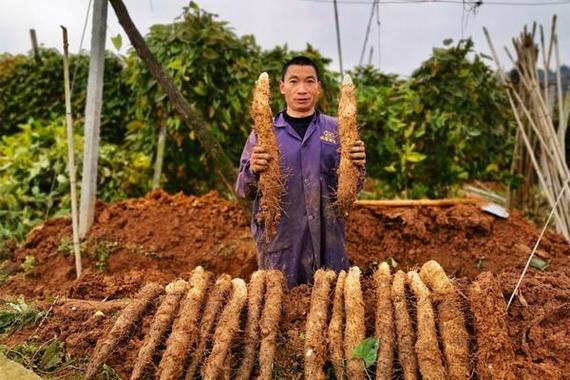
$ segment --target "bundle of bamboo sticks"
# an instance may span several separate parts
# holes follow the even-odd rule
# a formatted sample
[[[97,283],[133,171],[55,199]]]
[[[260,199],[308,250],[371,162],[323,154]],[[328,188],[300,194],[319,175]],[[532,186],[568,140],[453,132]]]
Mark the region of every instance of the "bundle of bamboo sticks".
[[[544,196],[554,211],[555,230],[570,241],[570,190],[569,186],[570,174],[565,155],[565,139],[568,122],[568,106],[570,95],[566,93],[566,102],[563,98],[555,15],[552,22],[550,42],[546,50],[543,29],[540,25],[540,36],[541,50],[535,42],[536,22],[530,32],[525,28],[518,38],[512,40],[517,60],[505,46],[505,50],[516,71],[516,81],[509,78],[502,69],[487,28],[483,28],[502,82],[507,88],[508,96],[517,124],[516,144],[513,159],[513,174],[522,176],[526,186],[533,186],[536,178]],[[556,65],[556,91],[550,91],[548,81],[553,51]],[[544,70],[543,81],[544,85],[541,89],[537,63],[540,50],[542,51]],[[556,115],[558,121],[557,126],[554,121]],[[511,192],[510,205],[513,205]],[[558,113],[554,115],[556,105]],[[518,204],[520,208],[526,204]],[[525,200],[528,201],[528,192]]]

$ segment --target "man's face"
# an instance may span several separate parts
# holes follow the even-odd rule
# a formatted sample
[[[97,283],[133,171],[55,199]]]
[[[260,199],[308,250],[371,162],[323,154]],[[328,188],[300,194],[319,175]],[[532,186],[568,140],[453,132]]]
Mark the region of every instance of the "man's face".
[[[284,95],[287,106],[287,112],[290,116],[297,117],[307,116],[314,113],[315,106],[318,99],[318,95],[320,91],[320,83],[317,77],[316,70],[311,65],[290,65],[286,72],[284,78],[280,83],[280,92]]]

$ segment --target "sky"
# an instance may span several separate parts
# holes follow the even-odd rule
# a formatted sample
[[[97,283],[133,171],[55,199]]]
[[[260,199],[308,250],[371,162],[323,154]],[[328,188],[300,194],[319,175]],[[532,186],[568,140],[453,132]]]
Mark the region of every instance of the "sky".
[[[557,13],[561,63],[570,64],[570,0],[483,0],[483,4],[474,11],[469,6],[475,0],[446,0],[418,3],[419,0],[380,0],[379,10],[374,16],[364,60],[386,72],[407,76],[431,55],[432,48],[442,46],[443,39],[451,38],[456,42],[462,38],[473,37],[476,51],[491,55],[482,30],[484,26],[489,30],[503,67],[511,67],[503,48],[507,45],[512,52],[511,38],[519,35],[525,24],[531,26],[534,21],[544,26],[548,42],[553,15]],[[261,46],[268,49],[285,44],[291,49],[300,50],[310,43],[325,56],[333,59],[330,69],[339,71],[339,64],[333,0],[203,0],[197,2],[204,10],[218,15],[239,35],[252,34]],[[71,53],[79,51],[82,32],[90,0],[0,0],[0,53],[25,53],[31,48],[29,29],[35,28],[40,45],[62,49],[60,24],[68,27]],[[346,71],[359,63],[373,0],[337,0],[343,64]],[[189,1],[173,0],[123,0],[139,30],[145,35],[151,25],[159,23],[170,23],[180,14]],[[124,42],[120,53],[125,53],[130,45],[110,5],[108,15],[107,50],[116,51],[109,38],[120,33]],[[88,21],[82,49],[90,49],[91,14]],[[374,48],[369,62],[370,45]],[[534,5],[515,5],[529,3]]]

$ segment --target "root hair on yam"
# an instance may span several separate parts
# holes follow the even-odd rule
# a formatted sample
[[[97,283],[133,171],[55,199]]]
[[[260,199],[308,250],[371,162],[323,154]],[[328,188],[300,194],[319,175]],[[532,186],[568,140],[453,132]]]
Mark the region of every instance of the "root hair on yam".
[[[231,277],[226,274],[221,274],[216,280],[212,293],[208,296],[202,319],[200,323],[200,330],[198,343],[196,348],[192,355],[188,369],[186,373],[185,379],[190,380],[194,379],[194,376],[197,371],[199,366],[202,362],[206,347],[213,331],[216,320],[231,290],[232,286]]]
[[[226,358],[231,350],[232,343],[239,328],[241,312],[247,300],[247,288],[245,283],[242,279],[236,278],[232,280],[232,292],[228,303],[223,310],[214,334],[214,341],[211,353],[206,361],[203,369],[202,378],[205,380],[212,380],[217,379],[223,374],[224,364]]]
[[[422,379],[431,380],[445,379],[447,376],[439,346],[438,338],[436,329],[435,318],[428,288],[422,281],[418,273],[411,270],[408,274],[408,280],[410,287],[416,298],[417,306],[417,338],[415,347]]]
[[[338,274],[335,288],[333,302],[332,314],[328,329],[328,347],[329,357],[334,369],[336,379],[341,380],[346,379],[344,357],[344,341],[343,337],[345,320],[344,299],[344,290],[346,275],[346,271],[342,271]]]
[[[465,324],[465,317],[461,307],[461,302],[455,287],[442,268],[436,261],[431,260],[423,265],[420,272],[420,276],[424,283],[432,289],[432,297],[437,314],[437,321],[441,338],[448,371],[448,378],[451,380],[465,380],[470,378],[470,371],[469,337]]]
[[[183,373],[187,356],[192,345],[196,338],[198,322],[208,284],[210,277],[210,273],[204,271],[203,267],[196,267],[192,273],[190,282],[191,286],[186,295],[179,309],[178,315],[173,325],[172,331],[166,343],[166,348],[163,354],[157,370],[157,378],[163,380],[178,379]]]
[[[95,349],[92,355],[85,374],[85,379],[89,380],[94,379],[101,367],[112,353],[118,344],[122,342],[125,337],[128,336],[134,325],[139,321],[147,307],[164,291],[163,287],[156,283],[149,283],[142,288],[135,296],[133,300],[125,307],[117,319],[110,331],[104,338],[99,340]]]
[[[315,272],[314,279],[314,283],[311,295],[311,304],[306,324],[306,328],[304,350],[304,365],[305,379],[325,380],[325,376],[323,368],[325,360],[326,350],[325,332],[328,315],[329,300],[332,284],[336,276],[334,271],[328,270],[320,269]]]
[[[181,299],[187,291],[188,283],[182,279],[166,285],[166,294],[154,316],[149,331],[146,335],[140,349],[131,374],[130,380],[138,380],[142,378],[145,370],[152,361],[153,356],[157,348],[160,344],[164,335],[171,326],[176,314]]]
[[[388,380],[392,379],[393,367],[394,349],[395,333],[393,308],[391,298],[391,281],[392,277],[389,265],[384,262],[379,267],[373,274],[373,278],[376,290],[376,303],[375,332],[376,338],[380,341],[376,366],[376,380]]]
[[[366,333],[365,326],[365,309],[360,281],[360,269],[357,267],[351,267],[348,272],[345,282],[344,294],[346,318],[344,340],[345,356],[348,379],[363,380],[365,376],[362,359],[353,357],[353,351],[365,338]]]

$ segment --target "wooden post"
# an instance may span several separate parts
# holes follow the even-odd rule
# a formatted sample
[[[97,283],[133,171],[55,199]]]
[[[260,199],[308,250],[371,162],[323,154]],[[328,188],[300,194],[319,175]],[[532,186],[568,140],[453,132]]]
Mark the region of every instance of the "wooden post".
[[[94,218],[96,195],[97,172],[100,132],[100,119],[102,104],[103,81],[107,10],[107,0],[94,0],[91,46],[90,60],[85,113],[85,143],[81,191],[81,196],[79,230],[80,237],[84,238],[93,222]]]
[[[167,130],[166,121],[162,116],[159,121],[159,130],[158,137],[157,150],[154,167],[154,172],[152,186],[152,190],[160,188],[160,181],[162,170],[164,155],[166,134]]]
[[[29,29],[32,47],[34,53],[34,57],[37,63],[41,63],[41,58],[39,52],[39,48],[35,29]]]
[[[333,3],[334,3],[334,7],[335,21],[336,28],[337,44],[339,59],[340,73],[340,75],[341,81],[344,76],[344,75],[342,56],[341,41],[340,30],[338,13],[337,0],[334,0]]]
[[[73,246],[74,250],[76,273],[78,279],[81,275],[82,270],[78,224],[77,195],[76,192],[76,171],[74,151],[74,140],[73,125],[70,95],[69,65],[68,56],[68,42],[67,29],[61,25],[63,36],[63,43],[64,83],[65,98],[66,114],[67,137],[68,149],[68,170],[70,183],[72,218]]]

